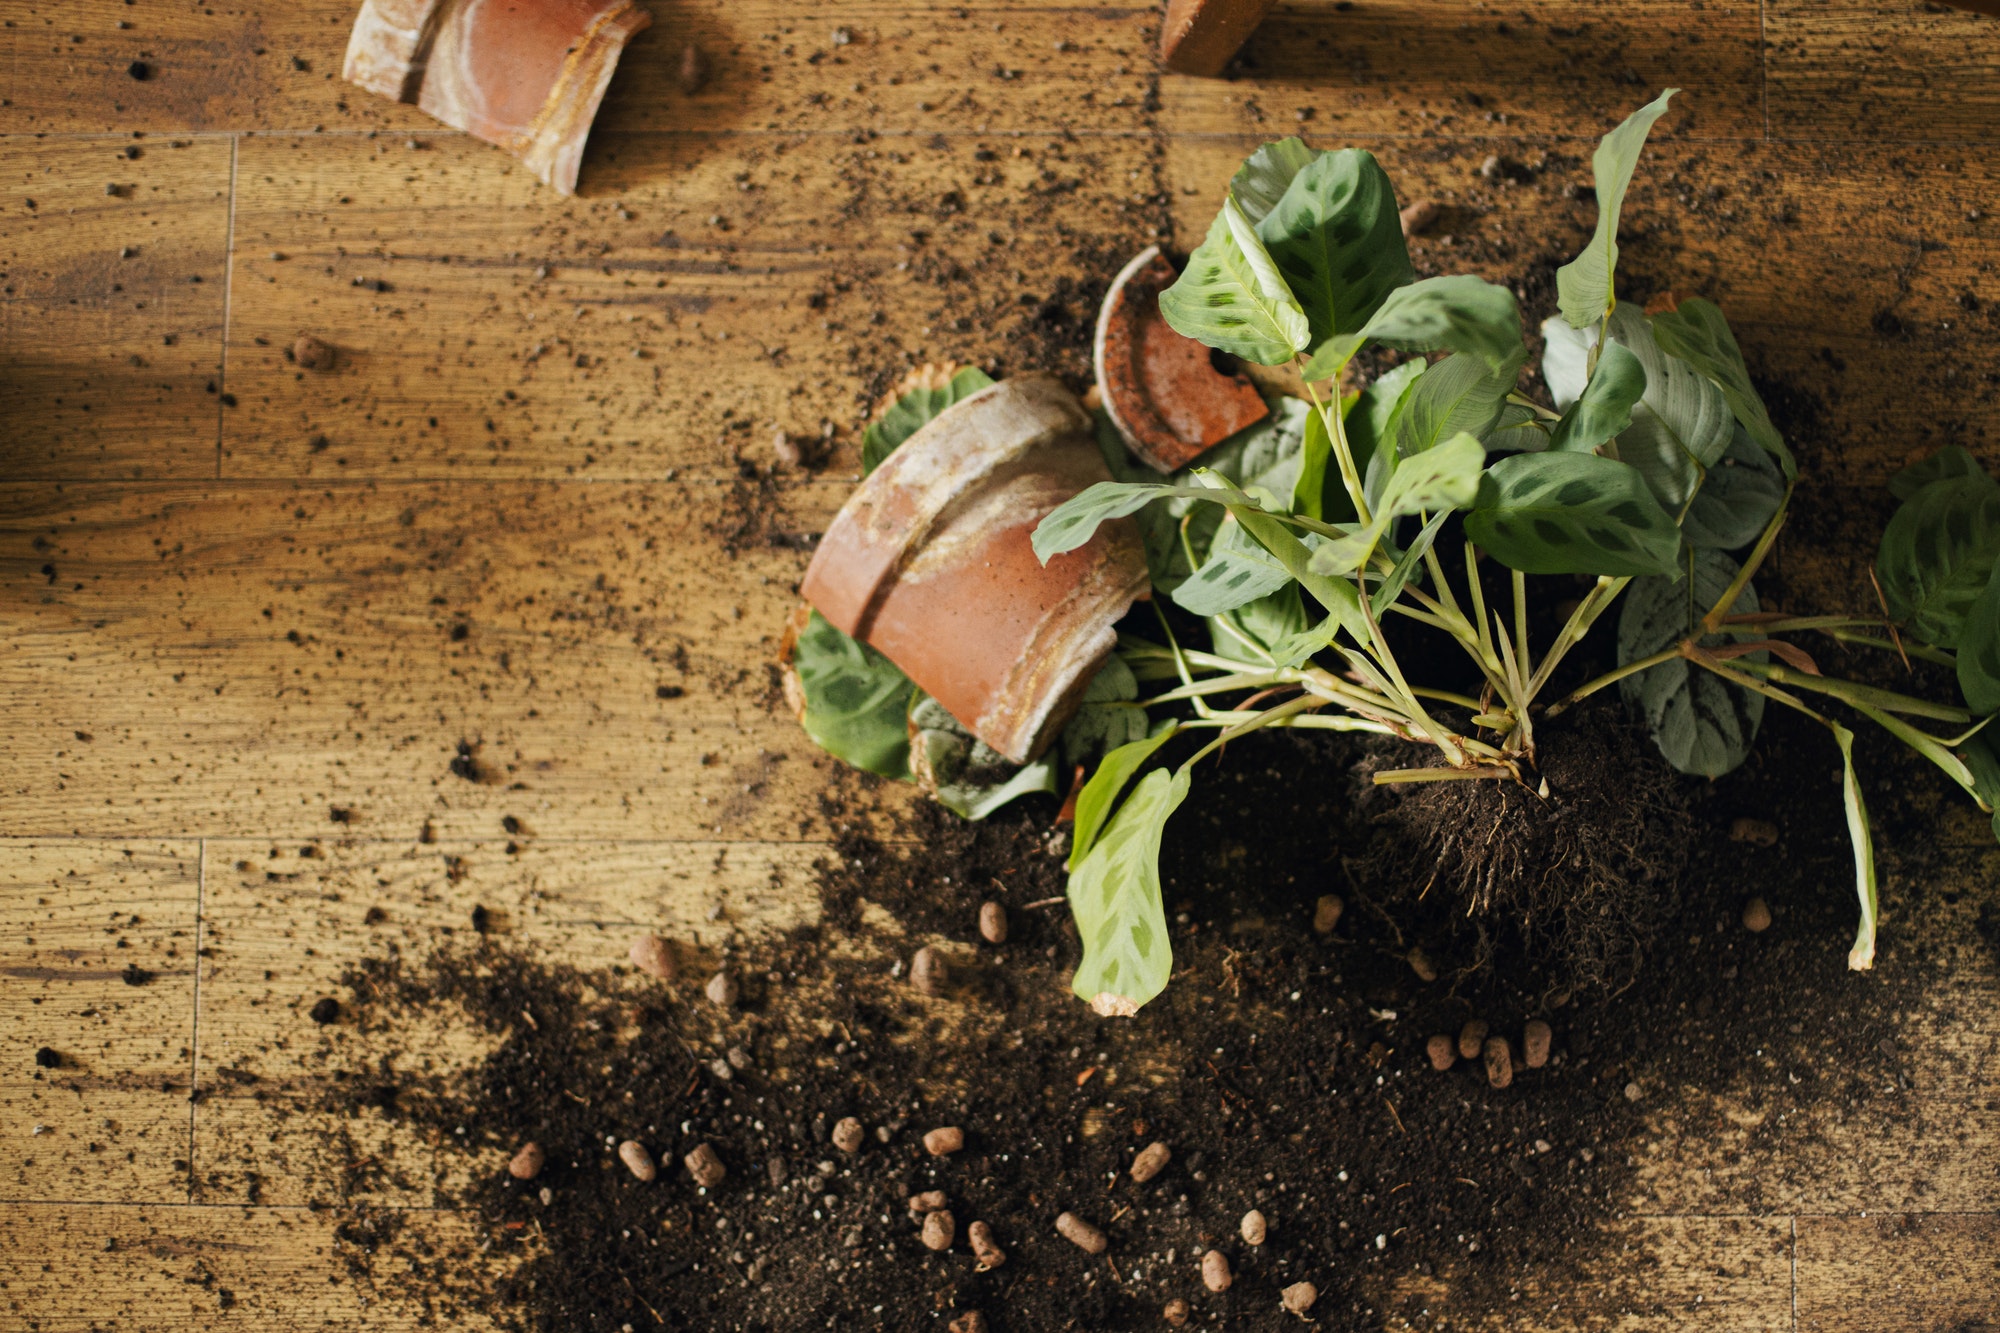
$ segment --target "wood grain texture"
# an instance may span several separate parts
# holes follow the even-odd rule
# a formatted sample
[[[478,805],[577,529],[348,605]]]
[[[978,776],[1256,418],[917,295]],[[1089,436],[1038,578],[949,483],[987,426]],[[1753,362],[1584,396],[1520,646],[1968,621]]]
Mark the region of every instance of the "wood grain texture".
[[[1893,1213],[1840,1217],[1805,1216],[1798,1219],[1798,1295],[1796,1329],[1801,1333],[1986,1333],[2000,1325],[2000,1220],[1994,1214],[1931,1216]]]
[[[6,349],[7,371],[0,378],[0,471],[8,477],[208,477],[215,474],[229,226],[231,142],[218,139],[166,141],[101,138],[44,142],[0,137],[0,180],[5,180],[4,222],[0,222],[0,346]]]
[[[1771,134],[1786,139],[1847,139],[1881,143],[1950,142],[1990,143],[2000,136],[2000,22],[1991,16],[1920,0],[1770,0],[1766,7]]]
[[[440,1253],[460,1254],[479,1239],[470,1221],[452,1213],[394,1213],[232,1207],[0,1204],[0,1323],[24,1333],[100,1333],[104,1329],[205,1330],[243,1326],[262,1330],[451,1328],[477,1330],[493,1327],[486,1316],[452,1298],[454,1270],[464,1259],[442,1264]],[[367,1264],[356,1262],[365,1246],[383,1271],[422,1272],[433,1276],[435,1296],[420,1305],[378,1292]]]
[[[199,1105],[194,1124],[196,1198],[207,1202],[432,1205],[441,1186],[463,1186],[464,1158],[411,1139],[372,1110],[351,1118],[327,1107],[333,1078],[422,1077],[467,1068],[483,1054],[481,1042],[448,1011],[426,1016],[431,1031],[358,1029],[345,976],[368,961],[453,949],[474,966],[487,939],[586,971],[626,970],[626,951],[637,934],[656,933],[674,942],[683,973],[676,992],[692,999],[728,947],[808,924],[819,916],[811,866],[832,849],[811,843],[541,843],[524,831],[520,841],[403,846],[332,842],[298,846],[212,841],[205,928]],[[331,1024],[313,1022],[308,1011],[324,997],[348,1005]],[[383,1040],[392,1035],[400,1072],[382,1064]],[[661,983],[632,973],[627,984],[656,990]]]
[[[443,476],[736,477],[742,456],[769,464],[775,431],[840,441],[836,470],[856,468],[859,428],[875,398],[910,366],[928,359],[975,359],[1001,370],[1021,359],[1007,333],[1035,319],[1094,320],[1094,299],[1064,303],[1057,294],[1104,283],[1105,256],[1129,254],[1156,238],[1140,202],[1156,193],[1145,144],[1125,139],[1017,144],[971,138],[877,146],[816,139],[601,135],[594,173],[607,198],[566,201],[471,141],[444,135],[407,138],[256,138],[242,144],[229,385],[237,401],[222,425],[225,476]],[[340,349],[334,370],[310,374],[290,362],[293,341],[305,330]],[[1081,380],[1088,361],[1071,355],[1060,367]]]
[[[9,833],[105,834],[140,828],[299,839],[347,831],[370,837],[493,837],[515,816],[546,837],[817,839],[828,829],[819,799],[835,769],[783,709],[770,666],[805,555],[768,544],[795,526],[814,531],[845,486],[815,483],[792,490],[573,482],[569,484],[14,486],[0,496],[0,580],[14,628],[0,680],[8,711],[8,806],[0,824]],[[908,799],[894,783],[883,799]]]
[[[1,1198],[17,1200],[185,1201],[187,1190],[200,853],[195,843],[0,842],[0,1070]]]

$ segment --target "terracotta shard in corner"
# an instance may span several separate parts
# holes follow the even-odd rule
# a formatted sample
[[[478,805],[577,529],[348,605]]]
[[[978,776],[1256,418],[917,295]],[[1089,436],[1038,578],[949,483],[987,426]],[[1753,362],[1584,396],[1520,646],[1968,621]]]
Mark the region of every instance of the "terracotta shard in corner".
[[[1168,69],[1178,73],[1211,77],[1220,75],[1274,5],[1276,0],[1170,0],[1161,33],[1161,59]]]
[[[1163,474],[1178,470],[1209,448],[1268,415],[1266,401],[1246,378],[1216,370],[1208,347],[1173,330],[1158,312],[1158,294],[1176,280],[1176,271],[1156,247],[1149,247],[1128,264],[1111,286],[1099,314],[1095,352],[1097,381],[1103,405],[1136,455]]]
[[[364,0],[349,41],[343,76],[352,83],[393,100],[414,104],[444,123],[499,146],[521,159],[541,180],[566,195],[574,193],[585,140],[625,44],[652,21],[632,0]]]

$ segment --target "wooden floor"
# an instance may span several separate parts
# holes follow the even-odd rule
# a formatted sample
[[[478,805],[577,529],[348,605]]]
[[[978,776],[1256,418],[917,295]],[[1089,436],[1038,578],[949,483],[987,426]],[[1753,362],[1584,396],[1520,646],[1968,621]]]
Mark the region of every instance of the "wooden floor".
[[[1090,238],[1194,240],[1231,165],[1262,136],[1371,147],[1405,191],[1451,202],[1454,231],[1533,256],[1598,134],[1663,85],[1685,88],[1632,205],[1643,263],[1725,303],[1757,367],[1817,400],[1816,502],[1878,515],[1877,487],[1907,457],[1955,440],[2000,465],[2000,22],[1909,0],[1283,0],[1230,82],[1158,76],[1149,3],[661,0],[611,88],[576,199],[559,199],[503,155],[338,81],[352,0],[0,0],[0,986],[0,1329],[400,1328],[419,1317],[345,1276],[336,1227],[358,1202],[412,1209],[412,1227],[464,1231],[427,1184],[337,1205],[319,1133],[271,1115],[253,1089],[323,1076],[343,1047],[301,1018],[347,965],[391,944],[421,949],[485,904],[556,954],[595,964],[633,922],[705,939],[717,904],[747,933],[808,920],[828,769],[778,705],[766,665],[805,559],[790,535],[818,531],[852,482],[858,425],[882,372],[925,359],[1009,360],[1003,313],[1106,269]],[[1968,1331],[2000,1322],[2000,986],[1966,918],[1950,984],[1907,1016],[1911,1112],[1894,1135],[1809,1164],[1759,1162],[1748,1111],[1743,1143],[1684,1142],[1663,1110],[1648,1195],[1631,1201],[1625,1269],[1522,1275],[1535,1328]],[[813,479],[758,479],[776,430],[835,438],[835,465]],[[285,355],[302,330],[341,349],[331,373],[303,373]],[[1735,1210],[1729,1179],[1769,1171],[1778,1211]],[[710,53],[715,76],[692,98],[671,77],[686,42]],[[1478,176],[1488,153],[1550,166],[1519,187]],[[1854,605],[1854,560],[1831,560],[1816,596]],[[1966,888],[1992,906],[2000,857],[1973,854]],[[1955,813],[1939,835],[1992,850],[1977,822]]]

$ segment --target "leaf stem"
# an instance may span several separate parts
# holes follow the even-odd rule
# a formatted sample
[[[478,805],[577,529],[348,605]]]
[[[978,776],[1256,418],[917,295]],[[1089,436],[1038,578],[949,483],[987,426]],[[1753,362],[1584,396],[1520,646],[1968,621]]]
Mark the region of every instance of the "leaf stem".
[[[1580,687],[1547,709],[1545,716],[1553,717],[1593,694],[1621,680],[1681,656],[1681,645],[1677,644],[1645,657],[1634,661],[1602,675]]]
[[[1838,698],[1857,707],[1870,706],[1891,712],[1960,724],[1972,721],[1972,714],[1966,710],[1933,703],[1894,692],[1835,678],[1817,677],[1777,663],[1760,663],[1740,659],[1735,662],[1737,669],[1772,682]]]
[[[1330,440],[1343,483],[1359,521],[1364,525],[1372,522],[1372,515],[1345,431],[1344,414],[1340,407],[1339,379],[1336,372],[1331,393],[1331,405],[1322,401],[1313,383],[1305,380],[1305,387],[1313,408],[1319,413]]]
[[[1783,498],[1749,556],[1702,622],[1703,635],[1716,632],[1742,592],[1767,557],[1787,517],[1789,505],[1797,482],[1788,482]]]

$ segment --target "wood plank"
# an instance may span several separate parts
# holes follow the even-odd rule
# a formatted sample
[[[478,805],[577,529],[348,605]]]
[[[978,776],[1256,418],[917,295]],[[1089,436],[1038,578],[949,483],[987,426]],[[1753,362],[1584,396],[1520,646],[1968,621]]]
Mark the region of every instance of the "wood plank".
[[[1991,142],[2000,137],[2000,27],[1994,18],[1922,0],[1771,0],[1765,5],[1771,134],[1789,139],[1844,139],[1878,142]]]
[[[1066,290],[1109,282],[1118,258],[1152,241],[1152,222],[1133,202],[1155,192],[1143,144],[1123,140],[986,148],[974,139],[882,147],[799,140],[626,135],[602,145],[596,172],[615,199],[565,201],[464,138],[258,138],[241,149],[229,387],[238,401],[223,425],[226,476],[477,475],[735,478],[740,455],[769,463],[774,430],[843,440],[836,471],[854,469],[859,422],[887,383],[925,359],[1025,360],[1022,326],[1036,344],[1062,341],[1058,367],[1084,379],[1095,299],[1064,301]],[[331,373],[304,373],[288,359],[299,332],[310,331],[341,349]]]
[[[113,844],[79,841],[36,842],[0,839],[0,1071],[0,1137],[10,1145],[0,1176],[0,1197],[17,1200],[181,1201],[187,1198],[199,849],[194,843]],[[46,1049],[59,1063],[43,1066]]]
[[[0,1204],[0,1322],[26,1333],[100,1333],[104,1329],[203,1330],[242,1325],[263,1330],[448,1328],[478,1330],[494,1326],[485,1313],[456,1299],[454,1276],[479,1240],[474,1222],[455,1214],[416,1211],[372,1214],[349,1211],[229,1207]],[[414,1270],[439,1275],[431,1300],[413,1303],[404,1284],[377,1285],[371,1274]]]
[[[1993,1215],[1942,1215],[1885,1213],[1858,1217],[1799,1217],[1797,1333],[1986,1333],[2000,1325],[2000,1218]]]
[[[372,1112],[349,1118],[323,1111],[331,1074],[384,1077],[379,1033],[355,1029],[350,1015],[321,1026],[307,1012],[322,997],[352,1003],[342,975],[366,961],[477,943],[472,911],[482,907],[485,929],[556,964],[596,970],[623,963],[632,937],[650,931],[678,942],[688,988],[698,985],[723,948],[808,924],[819,917],[811,864],[832,849],[815,843],[525,844],[443,842],[433,845],[327,842],[299,846],[212,841],[202,983],[200,1088],[194,1131],[197,1198],[207,1202],[433,1205],[440,1186],[464,1186],[457,1155],[443,1157]],[[467,1067],[484,1053],[479,1041],[440,1011],[425,1015],[426,1031],[400,1027],[394,1036],[407,1072],[425,1075]]]
[[[1440,1264],[1435,1272],[1399,1276],[1385,1296],[1382,1327],[1567,1330],[1678,1331],[1687,1329],[1765,1333],[1789,1327],[1792,1283],[1791,1222],[1785,1217],[1630,1217],[1606,1223],[1599,1259],[1583,1269],[1549,1268],[1520,1271],[1517,1290],[1496,1310],[1487,1299],[1475,1305],[1455,1295],[1456,1272]]]
[[[1900,147],[1890,159],[1856,145],[1764,144],[1716,146],[1669,137],[1648,151],[1624,210],[1619,278],[1623,297],[1642,300],[1664,290],[1716,299],[1728,314],[1754,372],[1768,383],[1812,484],[1874,492],[1905,463],[1954,442],[2000,468],[2000,376],[1986,351],[2000,325],[2000,232],[1970,217],[2000,193],[2000,165],[1977,149],[1954,146]],[[1553,269],[1573,256],[1595,221],[1594,205],[1564,198],[1564,188],[1590,183],[1588,156],[1574,144],[1530,138],[1475,144],[1357,138],[1350,142],[1377,153],[1404,199],[1429,196],[1449,206],[1443,222],[1411,247],[1419,273],[1472,271],[1516,288],[1531,328],[1554,313]],[[1164,175],[1174,194],[1174,234],[1183,242],[1204,232],[1223,184],[1256,139],[1178,139],[1168,145]],[[1477,168],[1490,151],[1517,165],[1522,181],[1486,181]]]
[[[9,370],[0,380],[0,467],[10,477],[189,477],[215,475],[226,282],[231,144],[217,139],[37,141],[0,137],[0,173],[10,196],[0,235],[0,350]]]
[[[1252,41],[1233,79],[1200,80],[1162,74],[1157,63],[1158,5],[1129,0],[1093,5],[1027,0],[967,5],[931,0],[900,4],[848,0],[805,17],[777,0],[696,0],[652,6],[656,24],[629,47],[599,117],[603,130],[795,131],[900,135],[942,132],[1144,134],[1162,122],[1193,134],[1296,127],[1301,109],[1313,124],[1374,133],[1489,132],[1488,115],[1541,132],[1594,134],[1623,115],[1636,90],[1678,84],[1701,97],[1704,134],[1740,137],[1762,132],[1757,5],[1617,0],[1582,14],[1559,0],[1530,0],[1497,12],[1474,0],[1367,0],[1344,9],[1297,0],[1279,6]],[[37,0],[0,38],[9,109],[34,132],[415,129],[430,123],[418,111],[363,94],[337,78],[355,6],[348,0],[187,8],[87,0],[59,7]],[[708,54],[713,73],[692,98],[676,85],[680,52],[691,43]],[[147,62],[150,77],[136,82],[127,71],[135,58]],[[585,193],[602,193],[591,162],[584,170]]]
[[[0,576],[14,601],[10,651],[0,668],[8,721],[10,831],[125,835],[132,830],[303,839],[343,832],[392,839],[501,836],[504,818],[520,819],[537,837],[823,839],[830,823],[821,803],[836,765],[806,738],[779,700],[770,664],[806,555],[770,540],[794,529],[817,530],[846,486],[817,483],[761,494],[755,485],[529,484],[26,486],[0,492]],[[847,780],[858,819],[877,798]],[[909,799],[901,783],[878,799]]]

